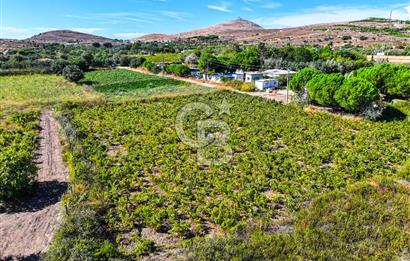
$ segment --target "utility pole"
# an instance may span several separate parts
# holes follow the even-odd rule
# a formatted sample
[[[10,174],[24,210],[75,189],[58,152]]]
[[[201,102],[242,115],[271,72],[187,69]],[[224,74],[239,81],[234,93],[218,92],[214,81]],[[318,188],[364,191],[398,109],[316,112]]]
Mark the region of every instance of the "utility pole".
[[[165,62],[164,53],[164,49],[162,52],[162,62],[161,67],[163,73],[165,70]]]
[[[393,26],[393,23],[392,18],[393,8],[390,12],[390,19],[389,17],[390,23],[390,27],[392,30]]]
[[[289,102],[289,76],[290,72],[288,67],[287,70],[287,82],[286,97],[286,104],[290,103]]]
[[[209,63],[207,59],[206,61],[206,65],[205,76],[205,80],[208,81],[208,77],[209,67]]]

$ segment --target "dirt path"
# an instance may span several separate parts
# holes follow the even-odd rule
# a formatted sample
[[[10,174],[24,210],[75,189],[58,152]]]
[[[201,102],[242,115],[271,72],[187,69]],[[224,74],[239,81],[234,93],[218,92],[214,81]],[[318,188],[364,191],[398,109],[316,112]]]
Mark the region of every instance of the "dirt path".
[[[280,103],[286,104],[287,103],[289,99],[287,97],[286,90],[277,90],[271,93],[261,92],[244,92],[232,89],[228,89],[229,90],[234,92],[262,98],[276,101]],[[227,89],[227,88],[222,86],[215,83],[205,82],[203,81],[190,78],[179,77],[177,76],[164,74],[160,74],[160,76],[162,76],[178,80],[183,81],[194,84],[209,88],[223,88]],[[120,68],[138,72],[146,74],[154,75],[158,75],[138,68],[122,67],[118,67]],[[292,94],[293,93],[288,94],[291,96]]]
[[[38,177],[38,186],[34,194],[6,209],[0,209],[0,259],[22,257],[28,257],[35,260],[38,255],[46,250],[52,239],[55,232],[62,220],[62,214],[61,207],[59,202],[61,197],[66,191],[68,183],[68,172],[64,164],[61,152],[61,145],[59,139],[59,134],[57,124],[50,111],[44,111],[41,116],[41,131],[37,154],[37,164],[39,168]]]

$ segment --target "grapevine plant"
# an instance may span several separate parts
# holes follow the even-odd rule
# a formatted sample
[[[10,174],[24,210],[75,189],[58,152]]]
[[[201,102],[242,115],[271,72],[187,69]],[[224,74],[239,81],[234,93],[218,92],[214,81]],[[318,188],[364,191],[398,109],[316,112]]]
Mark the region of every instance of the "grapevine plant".
[[[34,154],[36,146],[36,141],[39,133],[38,118],[38,112],[30,112],[28,113],[14,113],[5,120],[3,120],[4,128],[0,123],[0,201],[14,199],[26,193],[31,189],[35,181],[37,169],[34,160]]]
[[[308,113],[297,107],[283,106],[271,101],[228,92],[122,103],[109,103],[90,106],[67,104],[60,109],[60,119],[70,142],[69,157],[74,186],[74,194],[70,204],[82,203],[92,207],[98,217],[98,228],[92,230],[119,236],[127,231],[149,228],[181,238],[202,237],[213,232],[233,232],[252,222],[268,223],[277,218],[283,209],[290,211],[298,210],[307,201],[320,194],[344,188],[349,184],[376,176],[394,176],[405,162],[410,152],[410,125],[408,119],[389,122],[352,121],[324,113]],[[198,102],[208,104],[215,111],[211,118],[226,122],[231,131],[228,142],[232,149],[232,159],[226,164],[215,166],[198,165],[197,150],[182,142],[175,129],[176,115],[185,105]],[[195,138],[197,122],[204,119],[204,115],[194,113],[187,118],[185,129],[187,136]],[[68,254],[70,245],[65,238],[79,236],[74,228],[78,221],[73,221],[71,233],[59,235]],[[218,114],[224,99],[231,105],[230,114]],[[142,239],[143,245],[137,245],[138,253],[143,253],[146,246],[152,246]],[[105,235],[103,242],[121,243],[120,238],[116,241]],[[210,149],[206,154],[214,158],[220,151]],[[89,240],[91,245],[97,242],[88,235],[81,240]],[[124,248],[121,253],[129,254],[129,248]]]

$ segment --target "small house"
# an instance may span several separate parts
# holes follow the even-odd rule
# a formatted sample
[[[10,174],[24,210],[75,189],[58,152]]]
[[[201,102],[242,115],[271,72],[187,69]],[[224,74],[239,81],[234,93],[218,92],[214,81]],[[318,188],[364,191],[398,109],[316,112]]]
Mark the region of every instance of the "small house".
[[[264,78],[264,74],[261,72],[246,72],[245,75],[245,82],[250,83],[254,83],[256,81]]]
[[[266,90],[275,89],[279,87],[279,83],[278,80],[274,79],[260,79],[255,81],[255,85],[256,89],[262,91]]]
[[[234,75],[230,73],[219,73],[217,74],[209,75],[208,78],[210,81],[217,82],[223,82],[224,77],[226,79],[234,79]]]
[[[240,81],[245,81],[245,72],[243,70],[239,69],[237,69],[233,76],[234,76],[234,79]]]

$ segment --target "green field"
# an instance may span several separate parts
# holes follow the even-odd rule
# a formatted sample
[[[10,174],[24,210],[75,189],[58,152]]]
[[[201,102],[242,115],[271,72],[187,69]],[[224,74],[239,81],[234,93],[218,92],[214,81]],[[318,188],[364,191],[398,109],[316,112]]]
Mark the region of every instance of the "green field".
[[[96,255],[101,258],[120,256],[134,257],[161,249],[155,242],[142,236],[141,229],[150,228],[178,239],[167,247],[182,247],[181,242],[194,237],[193,251],[199,259],[226,259],[227,254],[237,257],[290,259],[341,258],[347,253],[353,258],[362,255],[374,258],[399,257],[409,241],[408,226],[408,191],[378,177],[394,177],[410,155],[410,129],[409,118],[386,122],[351,121],[323,113],[308,113],[296,107],[284,106],[269,101],[228,92],[220,92],[206,95],[171,98],[132,103],[85,106],[68,105],[61,108],[59,119],[70,141],[69,161],[74,193],[66,200],[74,213],[60,231],[49,255],[67,258],[80,252],[85,256]],[[231,106],[230,115],[214,113],[211,118],[226,122],[231,130],[229,141],[233,154],[228,164],[206,166],[197,164],[197,149],[182,143],[175,130],[175,121],[178,111],[187,104],[200,102],[208,105],[217,113],[224,98]],[[253,240],[230,241],[228,236],[208,245],[201,243],[206,235],[230,235],[246,230],[250,225],[257,226]],[[279,219],[293,214],[302,218],[296,218],[296,227],[273,237],[269,236],[269,227]],[[188,137],[195,137],[197,122],[204,119],[198,112],[189,116],[186,125]],[[319,196],[313,203],[311,218],[305,213],[298,214],[310,201]],[[204,154],[216,159],[222,151],[207,147]],[[381,227],[357,234],[370,221]],[[367,185],[365,181],[373,177],[384,186]],[[388,236],[390,232],[394,233],[391,241]],[[280,249],[280,242],[287,242]],[[361,181],[363,185],[351,185]],[[382,205],[388,203],[388,210]],[[373,240],[369,246],[366,240]],[[400,178],[410,179],[405,175]],[[373,247],[381,249],[372,251]]]
[[[193,94],[213,91],[207,88],[191,84],[165,77],[140,73],[123,69],[118,69],[116,70],[103,70],[86,73],[85,77],[82,81],[82,83],[90,85],[97,91],[112,96],[122,96],[138,98],[142,98],[154,96],[159,96],[168,94],[172,95],[181,94]]]
[[[179,63],[181,60],[181,54],[179,53],[165,53],[163,54],[159,53],[154,55],[150,55],[142,56],[148,61],[156,63],[162,63],[160,62],[171,63]]]
[[[83,87],[64,80],[62,76],[50,75],[44,75],[39,75],[6,76],[0,76],[0,110],[10,110],[10,108],[53,104],[57,102],[69,100],[73,101],[77,101],[95,98],[98,96],[97,95],[90,93]]]

